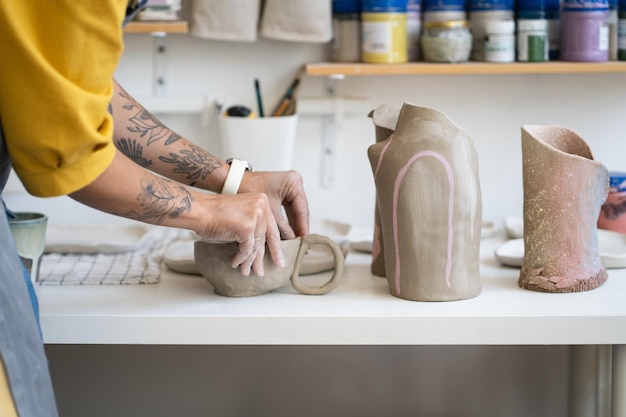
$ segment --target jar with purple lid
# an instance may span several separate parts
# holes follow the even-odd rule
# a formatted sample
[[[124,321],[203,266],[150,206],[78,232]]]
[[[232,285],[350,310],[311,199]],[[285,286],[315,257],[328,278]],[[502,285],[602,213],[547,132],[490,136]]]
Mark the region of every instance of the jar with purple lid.
[[[561,59],[566,61],[593,62],[608,61],[609,55],[609,7],[608,0],[564,0],[561,18],[562,33],[561,40]]]

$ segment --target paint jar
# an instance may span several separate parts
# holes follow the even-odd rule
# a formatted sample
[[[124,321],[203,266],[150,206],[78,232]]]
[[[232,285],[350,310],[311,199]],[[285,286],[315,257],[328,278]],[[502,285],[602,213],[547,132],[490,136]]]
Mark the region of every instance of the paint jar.
[[[470,56],[472,45],[472,35],[466,20],[456,20],[443,22],[435,21],[424,22],[424,30],[420,40],[425,62],[446,62],[455,63],[468,61]]]
[[[465,20],[467,19],[466,4],[466,0],[423,0],[423,8],[422,13],[424,22],[433,21],[446,21]]]
[[[472,48],[471,59],[475,61],[484,61],[484,45],[486,33],[486,24],[489,22],[503,20],[510,20],[514,19],[514,13],[513,0],[471,0],[469,8],[469,17],[470,29],[473,36],[473,44]]]
[[[407,54],[407,29],[406,25],[407,15],[406,0],[363,0],[361,16],[362,26],[362,44],[361,61],[368,63],[406,63],[408,59]]]
[[[561,40],[561,21],[560,17],[561,13],[561,5],[560,0],[545,0],[545,17],[548,22],[549,59],[550,60],[557,60],[560,58]]]
[[[358,62],[361,58],[361,33],[360,10],[360,0],[333,0],[332,6],[333,12],[333,37],[331,59],[336,62]]]
[[[511,63],[515,61],[515,53],[516,49],[515,40],[515,22],[510,19],[508,20],[498,20],[488,21],[485,26],[484,53],[484,61],[489,62]]]
[[[615,231],[621,233],[626,234],[626,172],[609,172],[610,182],[610,186],[608,195],[606,200],[601,207],[600,215],[598,221],[598,228],[602,229]]]
[[[609,60],[614,61],[618,60],[618,4],[617,0],[609,0],[609,14],[608,18],[609,28]]]
[[[548,61],[549,56],[548,33],[548,23],[546,19],[517,19],[517,60],[521,62],[543,62]]]
[[[562,29],[561,48],[561,59],[566,61],[599,62],[608,60],[609,41],[608,0],[596,0],[590,1],[582,0],[564,0],[561,18]]]
[[[421,23],[422,19],[421,14],[421,0],[408,0],[407,5],[407,47],[408,61],[412,62],[419,61],[421,57],[421,49],[419,44],[422,27]]]
[[[626,0],[620,0],[618,3],[618,60],[622,61],[626,61]]]

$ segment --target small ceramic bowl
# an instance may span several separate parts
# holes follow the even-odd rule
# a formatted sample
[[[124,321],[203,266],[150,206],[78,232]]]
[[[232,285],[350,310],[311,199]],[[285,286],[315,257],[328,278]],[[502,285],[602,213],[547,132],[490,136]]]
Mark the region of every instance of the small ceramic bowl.
[[[339,279],[343,273],[344,265],[344,258],[341,248],[326,236],[313,234],[290,240],[280,241],[285,261],[285,268],[280,268],[275,265],[266,251],[264,261],[264,277],[254,275],[244,276],[239,268],[234,268],[230,265],[230,261],[238,251],[238,244],[234,242],[210,242],[201,240],[194,243],[194,256],[196,265],[203,277],[208,280],[214,288],[215,294],[231,297],[242,297],[260,295],[281,287],[290,281],[293,287],[302,294],[313,295],[324,294],[336,288]],[[314,245],[324,245],[329,247],[332,251],[335,263],[334,271],[329,281],[319,287],[304,284],[300,282],[299,275],[304,255]]]

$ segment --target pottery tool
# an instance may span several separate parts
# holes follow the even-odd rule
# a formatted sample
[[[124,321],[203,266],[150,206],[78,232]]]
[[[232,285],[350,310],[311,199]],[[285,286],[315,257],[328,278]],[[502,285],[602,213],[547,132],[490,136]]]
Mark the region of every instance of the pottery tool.
[[[296,77],[291,84],[285,93],[277,106],[273,111],[272,116],[275,117],[284,115],[286,111],[292,102],[295,93],[300,81],[300,77]]]
[[[258,78],[254,80],[255,85],[255,89],[258,107],[259,113],[259,117],[264,117],[264,113],[263,109],[262,98],[260,87],[260,84]]]

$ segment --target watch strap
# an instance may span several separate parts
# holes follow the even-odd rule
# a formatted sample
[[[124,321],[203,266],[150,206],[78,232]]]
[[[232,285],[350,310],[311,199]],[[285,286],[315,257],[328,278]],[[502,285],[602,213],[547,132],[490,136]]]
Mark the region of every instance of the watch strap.
[[[223,186],[220,194],[237,194],[240,185],[244,174],[246,170],[249,170],[249,164],[245,161],[234,158],[227,160],[230,166]]]

